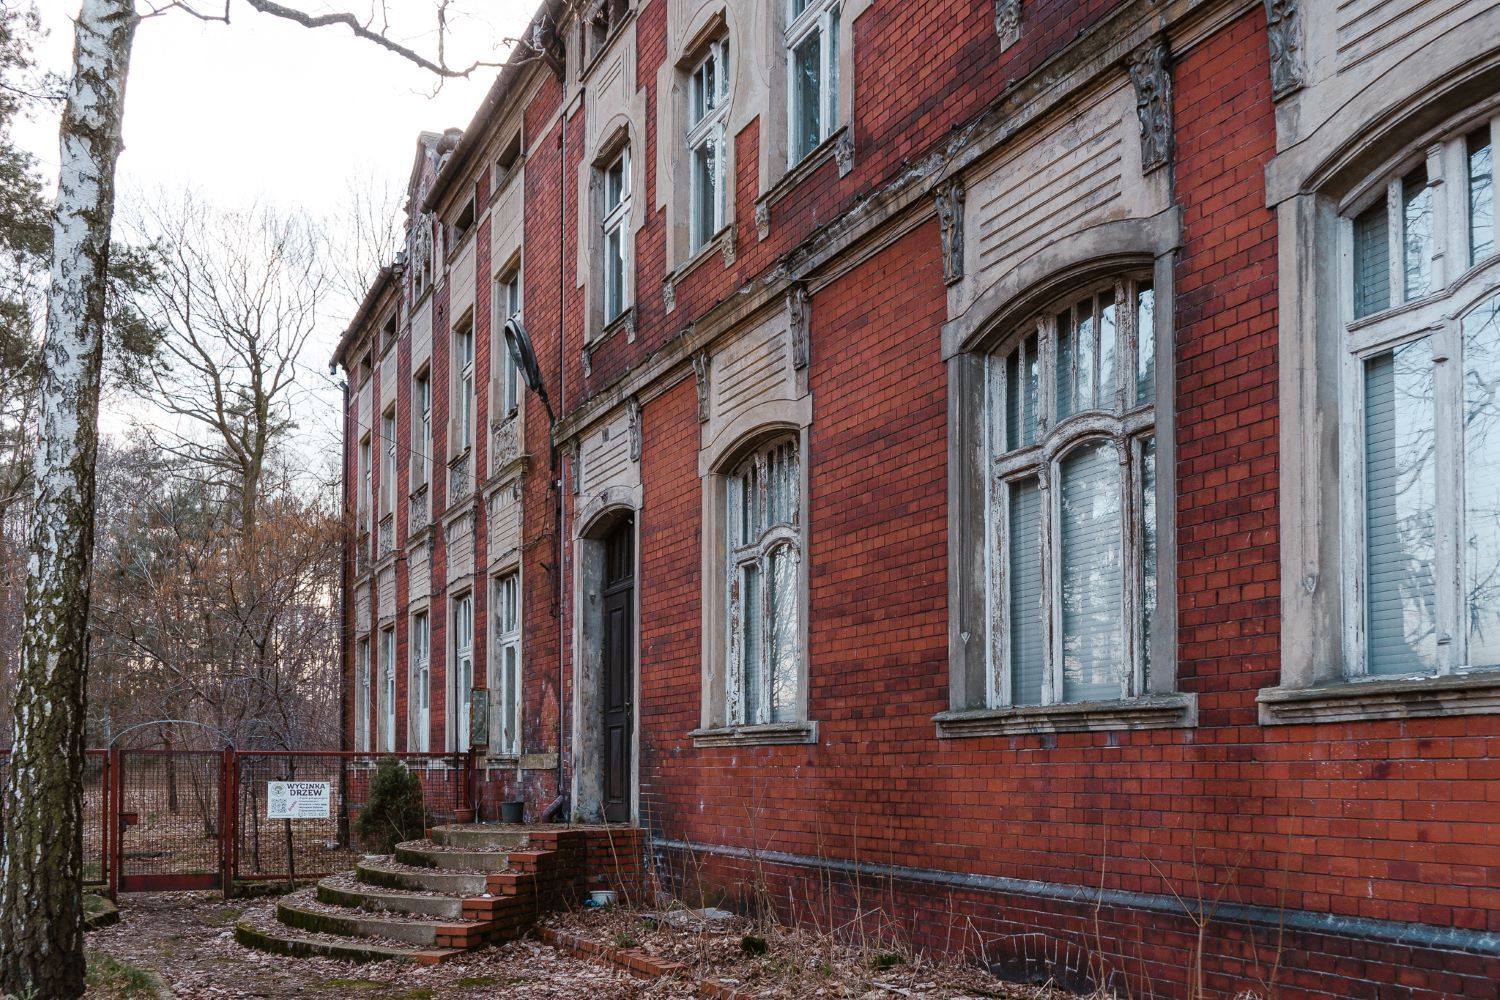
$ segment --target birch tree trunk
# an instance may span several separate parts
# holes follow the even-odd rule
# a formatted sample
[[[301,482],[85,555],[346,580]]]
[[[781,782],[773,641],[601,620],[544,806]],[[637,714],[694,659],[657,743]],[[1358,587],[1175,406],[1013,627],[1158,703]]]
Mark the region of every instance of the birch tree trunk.
[[[60,130],[61,152],[43,358],[24,631],[15,712],[15,738],[5,792],[4,849],[0,867],[0,992],[63,998],[82,997],[84,985],[81,879],[87,617],[94,528],[95,469],[107,271],[125,85],[137,17],[131,0],[83,0],[75,30],[74,67]]]

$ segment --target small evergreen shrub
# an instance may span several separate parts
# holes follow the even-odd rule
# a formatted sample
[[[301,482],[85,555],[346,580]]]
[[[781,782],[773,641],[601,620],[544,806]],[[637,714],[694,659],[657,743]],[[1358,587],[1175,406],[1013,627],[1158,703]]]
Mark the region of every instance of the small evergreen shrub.
[[[369,797],[356,822],[356,831],[365,850],[376,853],[391,854],[396,843],[420,838],[425,834],[426,820],[420,779],[395,758],[382,758],[371,781]]]

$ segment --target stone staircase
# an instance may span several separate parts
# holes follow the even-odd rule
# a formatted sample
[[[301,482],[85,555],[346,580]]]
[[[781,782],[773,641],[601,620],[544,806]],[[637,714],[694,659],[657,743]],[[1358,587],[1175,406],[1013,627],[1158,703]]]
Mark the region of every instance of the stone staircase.
[[[397,844],[393,856],[362,859],[352,873],[322,879],[317,886],[290,894],[277,902],[273,916],[238,923],[235,936],[242,945],[283,955],[328,957],[356,961],[405,960],[431,964],[454,958],[468,950],[523,936],[542,913],[577,904],[594,888],[610,888],[639,899],[644,845],[641,829],[629,827],[528,826],[469,824],[433,827],[427,839]]]

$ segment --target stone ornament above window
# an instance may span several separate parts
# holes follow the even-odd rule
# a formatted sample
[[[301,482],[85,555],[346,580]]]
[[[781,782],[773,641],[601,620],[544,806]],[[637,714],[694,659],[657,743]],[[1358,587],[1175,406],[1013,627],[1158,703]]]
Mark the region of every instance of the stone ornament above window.
[[[1171,74],[1165,39],[1157,39],[1147,43],[1132,54],[1129,65],[1129,74],[1135,89],[1141,137],[1141,164],[1143,172],[1150,172],[1168,164],[1171,160],[1173,139]]]
[[[1279,100],[1300,89],[1304,84],[1305,66],[1303,60],[1301,4],[1299,0],[1265,0],[1273,98]]]
[[[1021,33],[1022,7],[1022,0],[995,0],[995,28],[1001,44],[1001,51],[1008,49],[1019,41]]]

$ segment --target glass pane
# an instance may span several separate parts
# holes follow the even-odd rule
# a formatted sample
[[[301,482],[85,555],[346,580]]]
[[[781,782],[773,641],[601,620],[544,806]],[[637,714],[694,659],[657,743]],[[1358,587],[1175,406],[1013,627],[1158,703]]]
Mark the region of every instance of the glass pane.
[[[1006,446],[1009,451],[1020,447],[1021,435],[1021,365],[1020,348],[1018,347],[1007,356],[1005,363]]]
[[[1403,179],[1402,190],[1403,222],[1403,265],[1405,296],[1407,302],[1422,297],[1430,291],[1433,242],[1432,192],[1427,183],[1426,170],[1422,166]]]
[[[820,81],[821,65],[821,33],[813,32],[793,51],[794,93],[793,122],[794,134],[794,159],[800,160],[821,142],[821,109],[822,97]]]
[[[741,619],[739,626],[742,637],[742,698],[744,710],[743,721],[751,724],[762,722],[762,663],[761,634],[762,622],[759,566],[752,564],[742,567],[740,583],[741,593]]]
[[[1157,514],[1155,436],[1144,438],[1141,447],[1141,488],[1140,509],[1141,513],[1142,563],[1141,603],[1142,611],[1142,665],[1149,672],[1154,615],[1157,605]]]
[[[607,210],[618,206],[623,201],[625,186],[625,162],[623,156],[614,162],[606,171],[606,193],[605,204]]]
[[[1095,371],[1097,356],[1097,331],[1091,298],[1078,304],[1075,310],[1076,321],[1074,343],[1075,342],[1077,387],[1076,405],[1079,410],[1091,409],[1097,406]]]
[[[714,141],[710,139],[703,142],[694,150],[692,160],[693,196],[695,211],[693,241],[695,247],[701,246],[709,240],[717,230],[717,207],[719,196],[716,158]]]
[[[1467,141],[1469,172],[1469,210],[1471,265],[1495,253],[1492,149],[1488,127],[1469,134]]]
[[[605,321],[613,320],[622,311],[623,285],[622,233],[619,227],[606,233],[605,250]]]
[[[1154,392],[1154,359],[1155,347],[1154,324],[1154,291],[1150,285],[1141,285],[1137,291],[1136,318],[1137,341],[1136,394],[1135,401],[1139,406],[1153,402]]]
[[[1112,292],[1103,292],[1099,298],[1099,316],[1098,321],[1099,343],[1099,365],[1100,377],[1098,391],[1098,398],[1101,408],[1113,411],[1116,407],[1116,380],[1115,371],[1116,339],[1116,322],[1114,296]]]
[[[1388,216],[1385,200],[1382,198],[1355,219],[1353,226],[1354,280],[1354,313],[1357,318],[1388,308],[1390,303],[1389,268]]]
[[[1074,386],[1075,378],[1076,353],[1071,311],[1065,309],[1056,316],[1057,355],[1056,376],[1056,398],[1057,420],[1062,420],[1076,411]]]
[[[502,685],[503,696],[501,721],[502,729],[502,748],[513,752],[517,746],[515,721],[517,717],[517,649],[513,645],[505,649]]]
[[[808,6],[810,0],[791,0],[791,16],[794,18],[801,14]]]
[[[1039,373],[1038,350],[1039,338],[1035,335],[1031,335],[1024,341],[1024,371],[1023,402],[1024,408],[1022,442],[1026,445],[1034,444],[1036,440]]]
[[[1011,677],[1011,703],[1015,705],[1041,704],[1044,667],[1041,533],[1041,494],[1037,479],[1031,478],[1011,484],[1008,525],[1008,557],[1006,565],[1008,582],[1009,658]]]
[[[1377,675],[1435,671],[1436,667],[1434,560],[1435,556],[1434,512],[1436,503],[1433,453],[1435,425],[1433,370],[1429,343],[1425,338],[1368,360],[1365,372],[1365,442],[1368,672]]]
[[[770,660],[772,696],[771,721],[793,721],[797,718],[798,602],[797,558],[795,552],[787,546],[780,546],[771,553],[769,567],[770,572],[768,602],[770,616]]]
[[[840,10],[836,7],[830,12],[828,29],[829,43],[828,86],[825,106],[826,112],[826,133],[832,133],[833,123],[837,121],[837,116],[839,93],[839,36]]]
[[[1090,441],[1074,449],[1061,464],[1061,562],[1063,701],[1114,700],[1122,695],[1121,670],[1127,658],[1122,636],[1122,570],[1120,465],[1114,445],[1107,441]]]
[[[1465,537],[1465,608],[1469,665],[1500,666],[1500,298],[1493,298],[1464,320],[1464,365]]]

